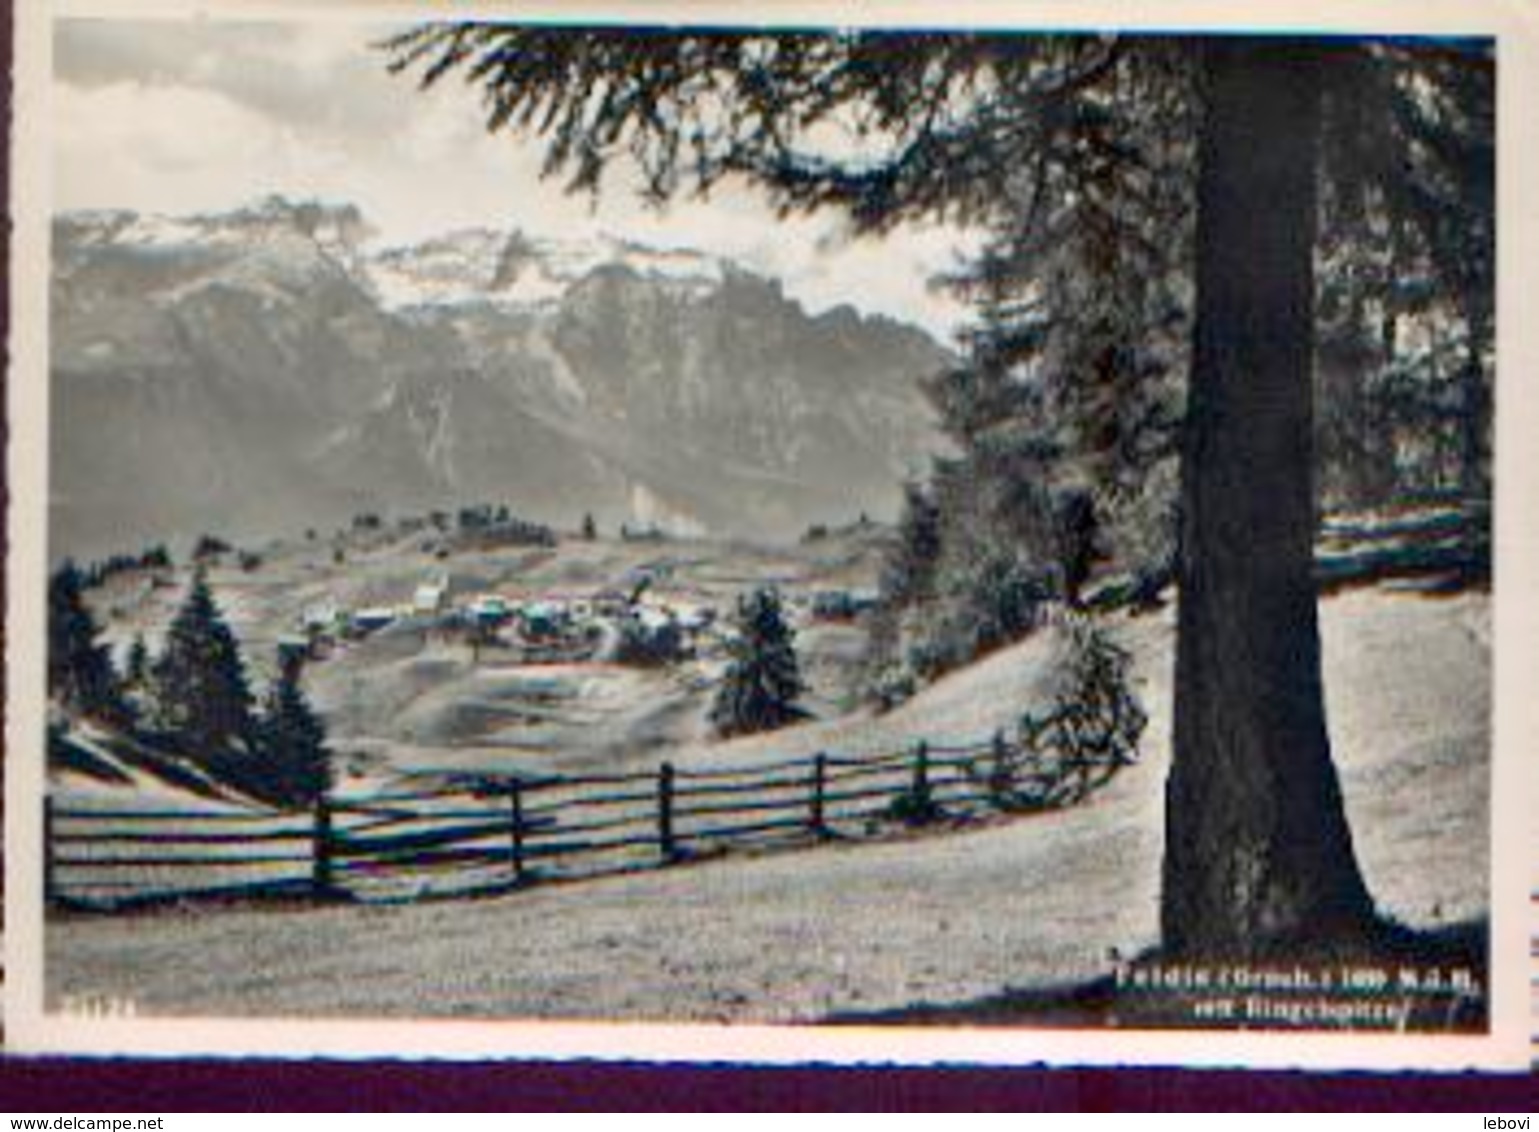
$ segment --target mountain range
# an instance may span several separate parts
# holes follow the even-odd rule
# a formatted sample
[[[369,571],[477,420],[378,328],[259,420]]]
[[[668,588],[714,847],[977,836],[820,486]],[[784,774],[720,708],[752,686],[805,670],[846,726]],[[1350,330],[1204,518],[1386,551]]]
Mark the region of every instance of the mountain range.
[[[538,240],[514,228],[462,230],[409,245],[380,247],[356,207],[269,199],[236,212],[169,218],[124,211],[65,212],[54,219],[51,287],[50,552],[89,556],[207,532],[239,537],[341,522],[361,510],[401,513],[478,502],[506,503],[516,514],[569,529],[587,512],[605,526],[634,522],[686,532],[789,538],[814,523],[894,513],[902,485],[941,447],[917,381],[949,363],[950,354],[921,329],[843,306],[814,315],[786,295],[780,282],[703,251],[650,248],[616,239]]]

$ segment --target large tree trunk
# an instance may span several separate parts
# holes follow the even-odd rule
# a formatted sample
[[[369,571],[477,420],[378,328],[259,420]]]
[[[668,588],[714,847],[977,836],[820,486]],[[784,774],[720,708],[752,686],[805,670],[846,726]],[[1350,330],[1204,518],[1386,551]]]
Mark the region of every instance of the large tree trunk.
[[[1315,520],[1312,438],[1313,248],[1316,226],[1316,145],[1323,59],[1319,48],[1291,42],[1225,39],[1204,46],[1205,118],[1200,145],[1196,263],[1197,313],[1183,477],[1183,517],[1173,763],[1166,791],[1166,838],[1161,915],[1164,949],[1178,955],[1251,956],[1360,936],[1372,921],[1372,906],[1356,863],[1326,729],[1312,555]]]

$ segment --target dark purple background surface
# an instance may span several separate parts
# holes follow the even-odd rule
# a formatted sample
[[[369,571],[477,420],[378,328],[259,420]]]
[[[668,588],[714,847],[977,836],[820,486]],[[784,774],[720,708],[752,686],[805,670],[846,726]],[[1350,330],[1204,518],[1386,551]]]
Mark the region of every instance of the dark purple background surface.
[[[682,1067],[581,1063],[442,1064],[438,1063],[192,1061],[9,1060],[0,1064],[0,1111],[116,1112],[405,1110],[410,1111],[977,1111],[1319,1110],[1531,1112],[1535,1098],[1532,1076],[1389,1076],[1139,1070],[858,1069]]]

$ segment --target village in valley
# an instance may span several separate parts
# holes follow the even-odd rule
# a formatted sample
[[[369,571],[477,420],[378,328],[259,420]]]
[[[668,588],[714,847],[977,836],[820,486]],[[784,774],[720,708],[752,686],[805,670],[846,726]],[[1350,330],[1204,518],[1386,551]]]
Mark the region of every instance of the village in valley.
[[[200,776],[198,751],[180,750],[162,729],[156,661],[191,587],[201,581],[234,636],[253,704],[291,670],[323,722],[332,796],[365,797],[424,783],[443,785],[467,774],[540,778],[582,771],[654,769],[664,759],[713,749],[736,732],[712,714],[742,629],[742,604],[757,595],[772,595],[793,665],[787,720],[833,722],[868,709],[866,619],[876,603],[876,582],[892,530],[863,517],[841,528],[814,527],[800,543],[781,547],[667,534],[652,523],[623,523],[602,533],[590,518],[565,533],[485,507],[395,520],[367,513],[336,529],[238,549],[215,535],[201,537],[180,566],[158,548],[147,565],[125,555],[85,569],[84,603],[100,623],[100,644],[120,673],[131,724],[113,727],[62,717],[55,762],[74,790],[120,795],[126,786],[176,794],[188,771]],[[224,804],[254,801],[216,780],[207,792]],[[265,752],[254,742],[240,758],[259,772]]]
[[[793,1020],[978,996],[1022,973],[1048,983],[1087,977],[1153,936],[1161,790],[1167,762],[1173,608],[1118,604],[1126,579],[1099,575],[1088,594],[1128,661],[1122,677],[1141,707],[1124,760],[1086,782],[1051,762],[1021,760],[1031,720],[1050,721],[1072,687],[1073,626],[1054,616],[1025,638],[888,704],[870,698],[870,604],[895,532],[870,519],[816,528],[791,545],[673,536],[650,525],[461,528],[453,518],[365,516],[335,529],[240,547],[206,538],[200,556],[111,570],[85,592],[120,668],[141,636],[154,654],[194,579],[202,576],[240,643],[254,693],[271,684],[292,657],[324,727],[332,772],[324,826],[337,854],[317,890],[317,812],[254,800],[145,736],[77,716],[52,741],[55,912],[50,915],[50,993],[78,1002],[107,985],[152,1012],[541,1016]],[[1360,824],[1359,849],[1389,909],[1415,923],[1456,922],[1481,910],[1486,729],[1463,705],[1483,694],[1490,598],[1456,580],[1466,529],[1457,514],[1424,509],[1333,524],[1318,554],[1333,595],[1321,604],[1347,803]],[[725,737],[711,715],[741,630],[739,599],[769,589],[781,596],[805,691],[786,727]],[[212,939],[234,930],[271,977],[242,990]],[[203,959],[168,965],[153,958],[166,948]],[[913,792],[922,766],[930,809]]]

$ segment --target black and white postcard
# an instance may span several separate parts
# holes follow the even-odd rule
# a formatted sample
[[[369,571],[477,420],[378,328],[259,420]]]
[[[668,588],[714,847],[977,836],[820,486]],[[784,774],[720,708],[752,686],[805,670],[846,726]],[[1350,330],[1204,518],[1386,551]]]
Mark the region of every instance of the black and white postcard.
[[[844,6],[258,4],[67,2],[18,11],[7,645],[5,1043],[21,1051],[1454,1068],[1527,1065],[1535,566],[1533,328],[1523,324],[1534,235],[1533,16],[1515,3],[1247,7],[1243,28],[1179,5],[1153,6],[1139,26],[1112,5]]]

